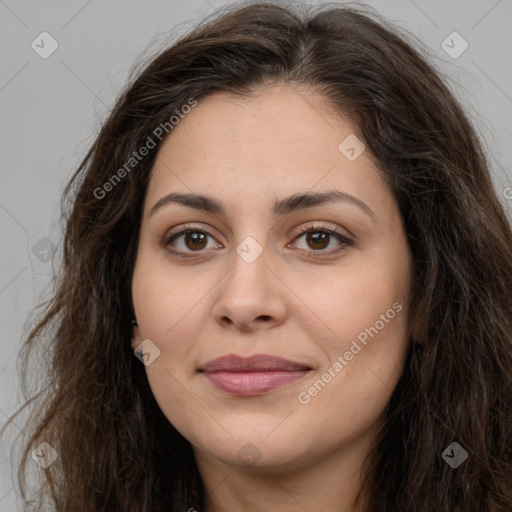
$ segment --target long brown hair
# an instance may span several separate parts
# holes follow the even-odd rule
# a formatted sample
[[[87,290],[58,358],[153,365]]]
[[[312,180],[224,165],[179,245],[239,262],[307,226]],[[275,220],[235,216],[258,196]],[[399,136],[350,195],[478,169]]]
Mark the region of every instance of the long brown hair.
[[[369,8],[326,5],[302,10],[269,3],[247,3],[226,8],[159,53],[129,82],[64,192],[72,205],[66,219],[62,266],[53,296],[25,341],[20,356],[23,378],[27,380],[29,356],[36,346],[48,355],[46,381],[24,406],[38,402],[27,423],[27,436],[18,475],[24,492],[26,464],[33,449],[47,441],[60,457],[44,471],[38,496],[49,496],[57,511],[180,511],[203,508],[205,493],[189,442],[169,423],[154,399],[142,365],[131,349],[133,309],[131,287],[143,203],[152,166],[161,141],[154,132],[162,124],[172,134],[169,119],[187,105],[219,90],[243,96],[270,82],[307,86],[355,123],[366,145],[399,204],[413,256],[413,284],[410,299],[412,340],[401,379],[386,409],[386,421],[365,466],[364,492],[367,512],[491,512],[512,510],[512,231],[493,187],[487,158],[473,126],[417,39],[389,24]],[[456,469],[446,462],[442,452],[454,442],[468,453],[468,459]],[[127,166],[135,151],[147,144],[149,136],[158,144],[148,155]]]

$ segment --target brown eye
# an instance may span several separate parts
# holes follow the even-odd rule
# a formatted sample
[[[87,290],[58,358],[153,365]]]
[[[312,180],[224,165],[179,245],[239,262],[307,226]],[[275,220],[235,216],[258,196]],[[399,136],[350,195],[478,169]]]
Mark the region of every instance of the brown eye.
[[[215,241],[214,237],[207,232],[193,225],[184,225],[181,230],[170,235],[165,235],[161,240],[160,245],[168,251],[178,256],[187,257],[194,257],[205,253],[204,249],[208,249],[208,244],[209,238]],[[213,247],[222,247],[222,245],[218,244]]]
[[[325,226],[314,227],[308,226],[294,240],[305,238],[307,247],[301,250],[307,252],[313,257],[318,257],[329,256],[342,251],[348,246],[352,245],[353,241],[347,238],[336,231]],[[201,254],[204,250],[208,248],[208,238],[215,239],[209,233],[193,226],[184,226],[182,230],[167,237],[162,240],[161,245],[169,251],[179,256],[188,257],[193,257]],[[338,241],[337,247],[327,250],[332,241]],[[217,245],[218,248],[223,246]]]
[[[308,244],[313,248],[317,250],[325,249],[329,244],[330,239],[331,235],[329,233],[317,231],[311,231],[306,234],[306,239]]]
[[[303,249],[315,257],[329,256],[344,250],[348,246],[352,245],[353,241],[342,235],[336,231],[326,226],[308,226],[296,237],[295,241],[305,237],[307,247]],[[333,239],[339,242],[338,243],[336,248],[330,250],[326,250]]]
[[[207,235],[202,232],[186,232],[185,235],[184,242],[187,248],[189,248],[192,250],[196,250],[203,249],[206,244],[206,239]]]

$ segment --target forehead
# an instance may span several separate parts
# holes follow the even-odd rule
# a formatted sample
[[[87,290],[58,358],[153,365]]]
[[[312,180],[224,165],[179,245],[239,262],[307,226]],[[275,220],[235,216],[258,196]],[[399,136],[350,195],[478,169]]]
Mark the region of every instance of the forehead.
[[[208,154],[203,150],[203,158],[211,155],[233,160],[243,157],[253,156],[262,159],[275,155],[286,156],[289,160],[299,159],[301,155],[315,152],[316,158],[320,152],[328,159],[337,154],[341,135],[355,134],[356,128],[347,117],[335,112],[325,99],[303,88],[281,85],[264,87],[247,96],[242,97],[224,93],[215,93],[197,101],[198,105],[182,119],[160,149],[160,154],[170,151],[176,152],[178,146],[186,145],[185,151],[193,146],[199,149],[208,148]]]
[[[304,89],[284,86],[264,87],[248,97],[239,97],[224,93],[216,93],[198,101],[197,106],[181,119],[160,147],[152,173],[147,195],[149,209],[163,194],[175,191],[213,194],[227,204],[234,202],[249,205],[258,198],[267,197],[269,206],[278,197],[300,192],[336,189],[358,197],[365,202],[384,206],[392,200],[391,194],[366,149],[354,160],[350,160],[339,148],[347,140],[353,145],[358,144],[357,128],[347,117],[335,112],[325,99]]]

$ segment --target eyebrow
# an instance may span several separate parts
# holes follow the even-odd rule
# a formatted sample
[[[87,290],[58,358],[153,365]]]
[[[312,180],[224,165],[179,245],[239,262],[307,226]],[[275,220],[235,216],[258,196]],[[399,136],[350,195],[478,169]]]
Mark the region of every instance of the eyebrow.
[[[372,209],[359,199],[347,193],[335,190],[319,193],[298,193],[275,202],[271,210],[274,217],[285,215],[301,210],[325,204],[337,202],[345,202],[357,206],[375,221],[376,216]],[[170,203],[177,203],[192,208],[210,213],[217,214],[225,216],[225,209],[222,202],[210,196],[192,193],[169,193],[160,199],[150,210],[150,215],[153,215],[157,210]]]

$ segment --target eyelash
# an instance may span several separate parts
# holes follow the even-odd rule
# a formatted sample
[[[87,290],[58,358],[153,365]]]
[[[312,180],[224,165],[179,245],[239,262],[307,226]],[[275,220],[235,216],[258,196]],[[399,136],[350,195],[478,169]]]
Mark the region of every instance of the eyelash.
[[[345,250],[347,246],[353,245],[353,240],[350,239],[333,229],[323,225],[317,226],[313,225],[305,226],[294,239],[294,241],[298,239],[305,234],[311,232],[315,233],[320,232],[326,233],[334,237],[342,243],[336,250],[326,251],[322,250],[314,251],[312,250],[308,251],[313,258],[321,258],[333,255]],[[197,228],[192,225],[185,225],[181,230],[169,236],[164,236],[161,242],[161,246],[170,252],[182,258],[196,257],[202,250],[188,252],[184,252],[168,248],[168,245],[173,241],[181,236],[190,233],[202,233],[212,237],[207,231]]]

